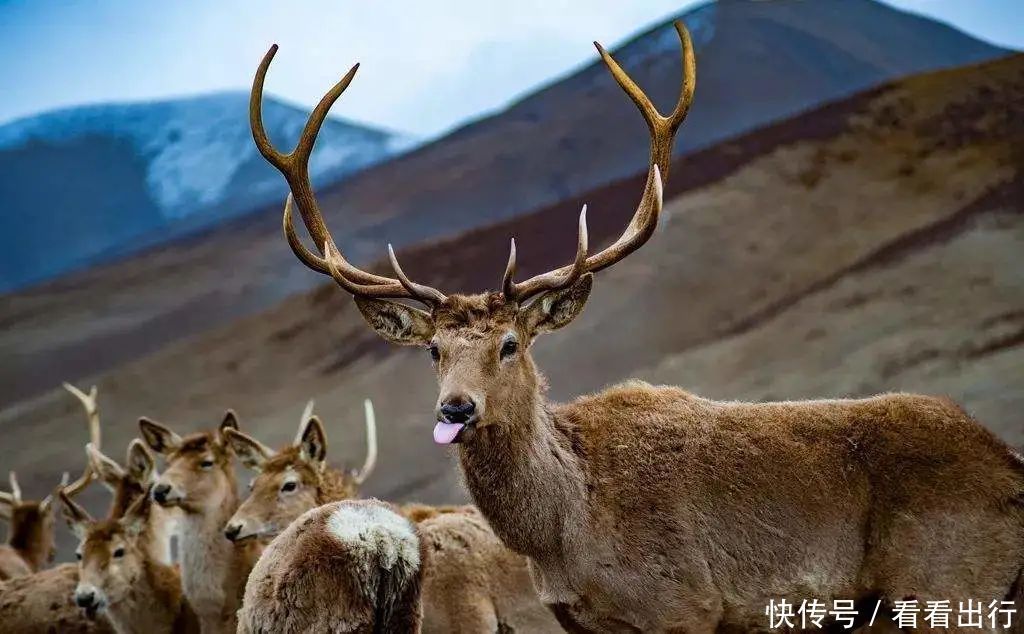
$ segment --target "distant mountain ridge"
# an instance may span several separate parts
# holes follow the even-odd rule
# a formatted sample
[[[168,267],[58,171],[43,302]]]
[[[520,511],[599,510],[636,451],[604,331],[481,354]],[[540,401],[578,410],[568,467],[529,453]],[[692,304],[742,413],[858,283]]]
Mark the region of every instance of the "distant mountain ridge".
[[[254,147],[248,125],[248,93],[235,91],[178,99],[137,103],[91,105],[62,109],[0,125],[0,189],[6,206],[0,221],[0,270],[0,291],[70,270],[84,264],[211,225],[281,197],[286,191],[278,173],[267,165]],[[310,168],[317,183],[331,182],[387,158],[410,146],[411,138],[333,118],[326,122]],[[308,113],[268,97],[263,110],[268,134],[283,145],[295,142]]]
[[[646,168],[647,132],[635,108],[597,62],[513,104],[510,108],[317,192],[325,217],[344,253],[357,263],[379,262],[389,241],[400,249],[461,235],[441,261],[409,261],[405,270],[428,284],[449,264],[478,249],[494,250],[464,231],[489,227],[502,232],[501,243],[507,245],[512,220],[558,205],[568,235],[580,203],[591,202],[588,215],[595,247],[602,227],[621,230],[620,215],[632,211],[639,189],[619,197],[592,198],[597,190]],[[0,398],[21,398],[52,382],[52,366],[60,366],[70,378],[85,376],[276,305],[289,296],[325,283],[295,259],[281,235],[281,202],[279,198],[260,211],[107,266],[95,267],[0,299],[0,323],[11,325],[28,315],[46,315],[45,324],[4,340],[7,364],[0,368]],[[727,133],[793,108],[823,107],[843,85],[841,80],[827,80],[836,69],[874,69],[853,79],[867,83],[931,61],[936,68],[1006,53],[943,25],[867,0],[743,1],[702,6],[681,16],[692,28],[698,55],[696,102],[676,144],[684,151],[717,135],[727,136],[712,147],[720,157],[744,155],[743,140]],[[613,54],[663,109],[676,100],[680,77],[678,43],[667,22],[614,49]],[[676,193],[705,186],[708,166],[694,166],[707,155],[696,153],[676,163],[668,190]],[[561,256],[541,238],[558,225],[546,225],[536,236],[516,234],[524,267]],[[818,117],[794,118],[787,144],[822,136]],[[762,195],[759,201],[768,215],[786,202]],[[787,44],[792,30],[803,33],[801,46]],[[93,221],[68,214],[67,223]],[[748,143],[765,143],[764,136],[753,134]],[[571,250],[571,239],[558,248]]]

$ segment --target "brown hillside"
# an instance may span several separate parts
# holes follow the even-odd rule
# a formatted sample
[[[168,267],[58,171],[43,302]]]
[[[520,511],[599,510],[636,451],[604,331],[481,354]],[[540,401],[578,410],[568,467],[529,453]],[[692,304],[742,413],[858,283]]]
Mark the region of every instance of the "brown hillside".
[[[689,189],[668,201],[660,231],[642,251],[601,275],[586,311],[576,324],[539,342],[534,350],[556,397],[563,398],[632,376],[677,384],[716,398],[776,399],[870,394],[891,389],[949,394],[1011,443],[1024,444],[1024,188],[1024,55],[989,64],[912,78],[795,119],[677,163],[672,190]],[[336,461],[362,459],[361,398],[374,398],[381,438],[380,462],[368,492],[389,498],[444,502],[463,498],[455,466],[430,437],[435,388],[425,351],[388,347],[365,328],[345,293],[325,286],[223,329],[169,347],[98,376],[108,444],[120,455],[141,413],[182,428],[213,424],[226,406],[238,409],[244,427],[270,443],[290,440],[305,399],[315,396],[330,433],[330,453]],[[406,255],[406,269],[449,290],[475,290],[498,283],[509,235],[516,235],[528,269],[569,258],[577,200]],[[80,463],[84,432],[76,402],[57,389],[0,411],[7,456],[33,494],[56,481],[61,470]],[[635,181],[589,195],[595,239],[608,239],[630,212],[640,190]],[[294,272],[313,276],[296,261]]]

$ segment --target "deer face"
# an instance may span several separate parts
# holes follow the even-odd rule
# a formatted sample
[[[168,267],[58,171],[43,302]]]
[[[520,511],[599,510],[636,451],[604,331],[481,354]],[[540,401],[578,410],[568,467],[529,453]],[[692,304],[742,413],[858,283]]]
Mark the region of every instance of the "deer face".
[[[268,461],[262,470],[250,484],[250,494],[238,509],[225,528],[225,535],[233,541],[237,542],[252,538],[270,538],[275,536],[295,519],[307,511],[318,506],[319,473],[302,459],[294,448],[289,448]]]
[[[139,537],[144,527],[149,507],[147,496],[141,496],[128,509],[122,517],[115,519],[95,520],[82,508],[61,492],[65,518],[80,541],[76,554],[79,561],[79,579],[74,595],[76,604],[91,616],[105,609],[131,599],[135,586],[145,577],[145,554],[139,543]]]
[[[152,499],[163,507],[177,507],[190,514],[200,514],[221,508],[229,496],[234,494],[235,483],[232,462],[232,453],[224,435],[227,428],[238,429],[237,419],[234,413],[229,411],[217,432],[202,432],[182,438],[164,426],[147,419],[140,420],[140,429],[149,448],[166,457],[166,467],[164,473],[157,479],[152,489]]]
[[[252,538],[269,538],[275,536],[303,513],[322,504],[320,494],[326,467],[326,434],[318,417],[312,416],[305,419],[300,425],[295,444],[275,453],[251,437],[236,430],[228,430],[226,436],[235,453],[246,466],[258,473],[250,485],[250,494],[225,526],[225,537],[236,542]]]
[[[384,338],[395,343],[425,346],[430,356],[438,379],[439,393],[435,408],[436,422],[433,439],[440,444],[469,441],[475,433],[493,425],[510,425],[522,418],[514,414],[527,411],[541,388],[542,381],[529,354],[529,349],[537,335],[566,326],[581,312],[592,288],[592,276],[587,274],[565,289],[545,293],[523,308],[497,294],[468,296],[452,295],[430,313],[391,301],[357,298],[357,304],[368,323]]]

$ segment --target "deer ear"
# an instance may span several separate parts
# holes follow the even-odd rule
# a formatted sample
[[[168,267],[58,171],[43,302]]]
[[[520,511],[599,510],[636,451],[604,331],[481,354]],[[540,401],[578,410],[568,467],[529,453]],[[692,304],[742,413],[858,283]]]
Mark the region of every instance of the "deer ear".
[[[300,428],[299,440],[298,443],[300,447],[300,457],[308,462],[310,462],[319,467],[323,465],[326,458],[326,435],[322,424],[318,417],[314,415],[309,418]]]
[[[142,533],[146,525],[146,521],[152,504],[151,499],[150,491],[147,487],[145,494],[138,497],[131,503],[119,520],[119,522],[128,534],[134,537]]]
[[[556,330],[570,323],[581,313],[592,289],[593,277],[592,273],[587,273],[569,287],[559,290],[547,292],[541,295],[527,306],[521,310],[518,317],[523,328],[531,336]]]
[[[64,517],[72,531],[79,539],[83,539],[87,530],[88,526],[92,519],[86,510],[75,502],[62,491],[58,491],[58,496],[61,502]]]
[[[365,320],[379,335],[390,342],[402,345],[426,345],[434,335],[433,317],[425,311],[396,302],[384,300],[365,298],[356,296],[355,302]]]
[[[151,453],[146,449],[145,445],[140,439],[136,438],[130,442],[127,452],[127,468],[128,474],[136,481],[144,485],[148,484],[152,477],[155,471],[155,460]]]
[[[246,467],[258,472],[262,470],[264,462],[272,457],[274,452],[255,439],[235,429],[227,429],[224,434],[227,442],[237,456]]]
[[[219,435],[222,443],[226,443],[226,438],[225,434],[227,430],[232,429],[236,431],[240,429],[239,421],[236,412],[232,409],[228,409],[225,414],[219,427]]]
[[[105,455],[89,442],[85,448],[90,466],[93,470],[102,480],[107,487],[112,490],[122,481],[126,474],[125,470],[113,460]]]
[[[154,452],[165,455],[170,453],[177,449],[181,443],[181,437],[177,434],[166,427],[146,417],[139,418],[139,425],[142,436],[146,443]]]

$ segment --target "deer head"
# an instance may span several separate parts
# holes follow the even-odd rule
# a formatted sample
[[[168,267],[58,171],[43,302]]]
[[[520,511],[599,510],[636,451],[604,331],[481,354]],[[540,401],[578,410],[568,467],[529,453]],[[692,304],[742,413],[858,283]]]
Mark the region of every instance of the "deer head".
[[[86,448],[90,469],[114,495],[111,515],[122,515],[126,510],[128,505],[150,488],[156,478],[155,459],[140,439],[133,439],[128,446],[125,465],[122,466],[89,443]]]
[[[357,496],[359,487],[372,472],[376,461],[376,439],[375,420],[372,403],[367,399],[364,403],[368,450],[363,466],[360,470],[338,471],[326,467],[327,436],[320,419],[312,414],[312,400],[303,413],[295,439],[292,444],[276,452],[249,436],[235,429],[227,429],[226,437],[242,463],[258,473],[250,484],[250,494],[226,525],[224,534],[231,540],[237,542],[253,538],[270,538],[275,536],[294,520],[307,511],[328,502]]]
[[[109,607],[131,599],[138,584],[145,577],[147,548],[138,540],[145,527],[150,503],[148,495],[138,496],[122,516],[103,520],[94,520],[86,510],[72,500],[62,489],[59,494],[67,523],[80,541],[76,554],[79,561],[79,581],[75,590],[75,602],[91,617]]]
[[[265,158],[283,174],[292,190],[285,205],[283,222],[285,237],[297,257],[311,269],[332,277],[338,285],[355,296],[356,304],[369,325],[389,342],[426,347],[433,362],[439,385],[434,436],[438,444],[465,441],[492,425],[510,428],[530,422],[521,412],[533,412],[539,405],[543,384],[528,351],[538,335],[564,327],[580,314],[593,286],[593,273],[614,265],[646,243],[655,231],[662,204],[662,188],[667,177],[674,137],[692,102],[695,80],[695,65],[690,37],[681,22],[674,24],[682,43],[683,87],[673,112],[667,117],[660,114],[646,95],[599,44],[594,43],[615,80],[638,107],[650,130],[649,168],[645,188],[631,222],[615,242],[594,254],[589,253],[585,206],[580,214],[575,256],[571,264],[516,283],[516,252],[514,239],[499,291],[471,295],[445,294],[434,288],[414,282],[403,272],[390,245],[387,250],[395,278],[365,272],[347,261],[328,231],[309,181],[308,162],[317,134],[331,106],[348,86],[359,68],[357,64],[323,98],[312,113],[294,150],[286,155],[273,148],[262,126],[261,103],[265,75],[278,47],[271,47],[257,70],[251,94],[250,121],[256,145]],[[294,203],[320,254],[304,247],[291,222]],[[412,300],[425,306],[425,310],[394,300]]]
[[[210,510],[219,509],[235,496],[235,479],[232,461],[232,453],[225,434],[228,429],[239,429],[236,414],[229,409],[216,432],[201,432],[182,437],[165,426],[146,418],[140,418],[139,424],[143,439],[151,450],[165,457],[165,470],[156,480],[152,489],[153,500],[162,507],[176,507],[188,514],[202,514]]]
[[[54,541],[53,492],[41,500],[24,500],[15,471],[10,471],[9,475],[10,493],[0,491],[0,517],[9,520],[8,543],[20,553],[33,570],[39,570],[46,562],[52,562],[54,557]],[[60,486],[66,486],[68,477],[65,473]]]

